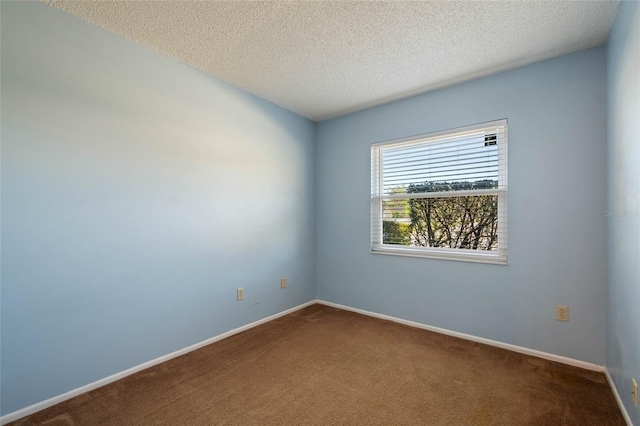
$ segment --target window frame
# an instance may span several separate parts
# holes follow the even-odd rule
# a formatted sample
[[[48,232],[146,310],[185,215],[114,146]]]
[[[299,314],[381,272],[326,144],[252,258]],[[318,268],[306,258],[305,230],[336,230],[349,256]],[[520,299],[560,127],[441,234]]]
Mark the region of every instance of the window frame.
[[[499,120],[403,138],[374,143],[371,146],[371,254],[378,254],[429,258],[506,265],[508,261],[507,253],[508,193],[507,183],[508,173],[508,119]],[[496,132],[496,142],[498,146],[498,188],[439,192],[428,192],[415,194],[384,195],[382,188],[383,182],[383,153],[386,148],[442,141],[464,133],[471,133],[485,130],[485,135],[492,134],[491,129],[502,128],[502,132]],[[495,251],[452,248],[423,247],[383,244],[383,215],[382,211],[383,201],[395,199],[455,197],[475,195],[497,195],[498,199],[498,245]]]

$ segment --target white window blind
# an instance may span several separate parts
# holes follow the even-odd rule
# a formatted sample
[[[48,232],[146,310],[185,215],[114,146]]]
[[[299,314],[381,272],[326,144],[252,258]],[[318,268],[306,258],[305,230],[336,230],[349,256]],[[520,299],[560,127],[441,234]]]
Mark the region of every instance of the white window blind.
[[[503,264],[507,264],[507,119],[404,139],[373,144],[371,150],[371,228],[372,252],[377,253],[439,258]]]

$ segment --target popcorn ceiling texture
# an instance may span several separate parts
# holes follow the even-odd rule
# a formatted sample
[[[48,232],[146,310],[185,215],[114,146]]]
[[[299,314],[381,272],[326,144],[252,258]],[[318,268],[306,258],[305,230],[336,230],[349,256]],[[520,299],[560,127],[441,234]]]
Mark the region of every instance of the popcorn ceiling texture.
[[[321,1],[315,2],[91,1],[65,1],[45,0],[48,4],[166,55],[315,121],[320,121],[372,106],[602,44],[606,41],[618,7],[619,1],[570,2],[566,1],[506,2],[347,2]]]

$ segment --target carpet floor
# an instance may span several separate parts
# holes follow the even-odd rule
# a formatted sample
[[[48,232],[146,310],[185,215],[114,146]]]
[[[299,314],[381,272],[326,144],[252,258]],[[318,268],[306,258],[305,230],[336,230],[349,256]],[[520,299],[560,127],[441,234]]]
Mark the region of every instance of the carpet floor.
[[[12,423],[20,425],[372,425],[626,425],[604,374],[573,367],[513,352],[320,305],[313,305],[306,308],[140,372]]]

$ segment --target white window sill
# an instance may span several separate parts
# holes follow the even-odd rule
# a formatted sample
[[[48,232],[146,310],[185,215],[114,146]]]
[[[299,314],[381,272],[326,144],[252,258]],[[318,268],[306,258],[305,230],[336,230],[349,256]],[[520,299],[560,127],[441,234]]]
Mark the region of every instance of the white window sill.
[[[404,247],[375,246],[371,251],[372,254],[429,258],[447,260],[504,265],[508,264],[506,254],[493,252],[471,250],[453,249],[455,250]]]

